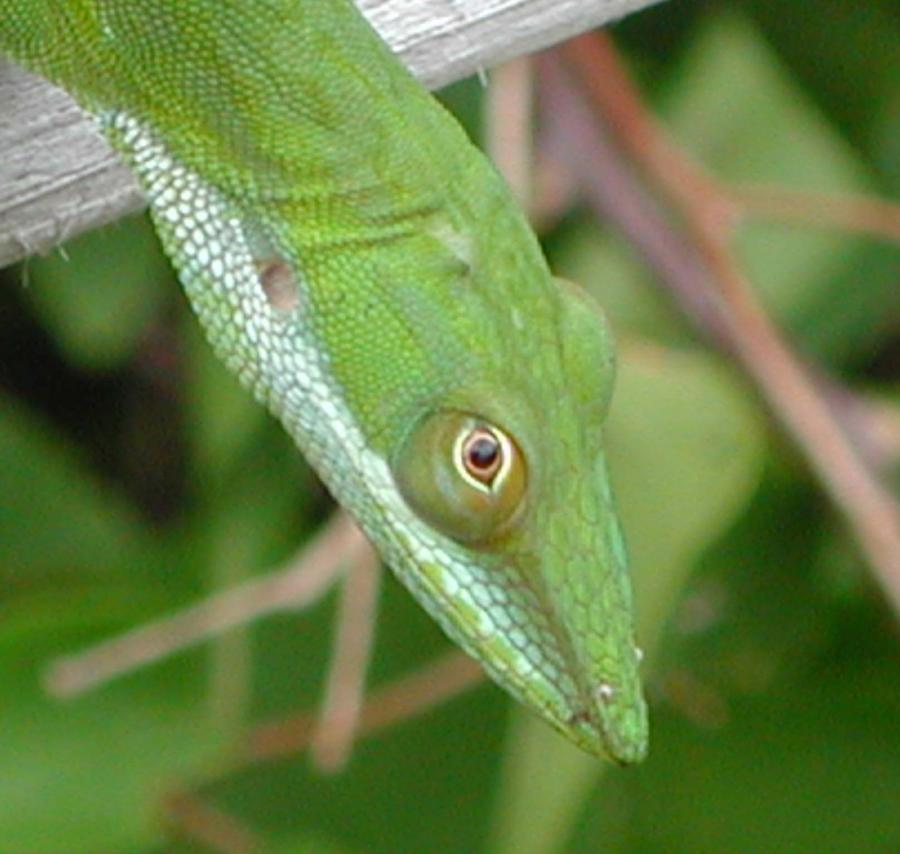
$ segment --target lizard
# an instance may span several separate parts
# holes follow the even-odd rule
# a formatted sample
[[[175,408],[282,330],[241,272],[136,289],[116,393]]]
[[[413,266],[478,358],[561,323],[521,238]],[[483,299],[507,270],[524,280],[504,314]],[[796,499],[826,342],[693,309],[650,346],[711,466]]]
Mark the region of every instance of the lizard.
[[[647,754],[648,716],[641,686],[627,554],[610,484],[602,433],[615,376],[615,343],[602,311],[585,292],[551,274],[536,237],[502,179],[449,113],[417,82],[350,0],[0,0],[0,52],[70,92],[138,175],[157,232],[214,349],[240,380],[281,422],[336,499],[352,514],[381,556],[435,620],[495,681],[585,751],[626,765]]]

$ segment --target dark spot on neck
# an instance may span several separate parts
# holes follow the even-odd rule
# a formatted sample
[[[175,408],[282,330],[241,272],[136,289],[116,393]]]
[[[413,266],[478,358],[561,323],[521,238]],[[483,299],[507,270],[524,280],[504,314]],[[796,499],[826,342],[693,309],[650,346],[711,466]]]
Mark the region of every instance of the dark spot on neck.
[[[299,288],[296,275],[288,263],[280,258],[259,260],[257,266],[260,283],[270,305],[279,312],[286,313],[292,311],[297,305],[299,301]]]

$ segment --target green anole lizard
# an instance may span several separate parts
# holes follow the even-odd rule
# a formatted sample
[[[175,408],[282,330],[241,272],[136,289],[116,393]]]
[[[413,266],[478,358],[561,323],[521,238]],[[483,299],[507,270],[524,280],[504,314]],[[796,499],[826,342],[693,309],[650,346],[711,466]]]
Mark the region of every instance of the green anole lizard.
[[[349,509],[385,560],[438,622],[494,679],[582,748],[626,764],[641,760],[647,749],[647,715],[640,684],[626,555],[609,485],[601,434],[614,378],[614,348],[600,311],[575,287],[552,277],[535,238],[500,178],[452,119],[399,63],[349,0],[0,0],[0,50],[69,91],[85,106],[138,175],[161,240],[218,355],[282,422],[339,502]]]

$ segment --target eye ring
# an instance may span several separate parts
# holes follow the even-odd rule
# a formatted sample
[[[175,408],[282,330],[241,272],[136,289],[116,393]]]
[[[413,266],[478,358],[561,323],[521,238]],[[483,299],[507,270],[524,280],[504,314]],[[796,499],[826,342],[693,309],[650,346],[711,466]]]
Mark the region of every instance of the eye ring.
[[[484,492],[491,492],[501,487],[512,460],[514,452],[509,440],[502,431],[496,430],[482,423],[477,423],[459,431],[454,448],[454,463],[459,473],[471,486]]]
[[[526,460],[514,436],[502,428],[473,413],[456,410],[437,410],[426,415],[415,423],[392,454],[391,468],[398,490],[410,508],[424,521],[446,536],[473,547],[487,547],[512,531],[525,504],[528,480]]]

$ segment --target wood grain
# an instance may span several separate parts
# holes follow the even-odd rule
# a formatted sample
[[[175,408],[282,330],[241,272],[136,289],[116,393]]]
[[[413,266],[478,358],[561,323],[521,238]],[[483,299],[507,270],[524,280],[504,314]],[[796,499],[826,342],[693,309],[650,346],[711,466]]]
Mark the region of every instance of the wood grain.
[[[45,252],[75,235],[141,209],[145,202],[132,176],[93,127],[89,118],[61,91],[0,58],[0,267],[32,254]],[[383,37],[426,85],[435,88],[513,57],[546,47],[577,33],[612,21],[658,0],[356,0]]]

